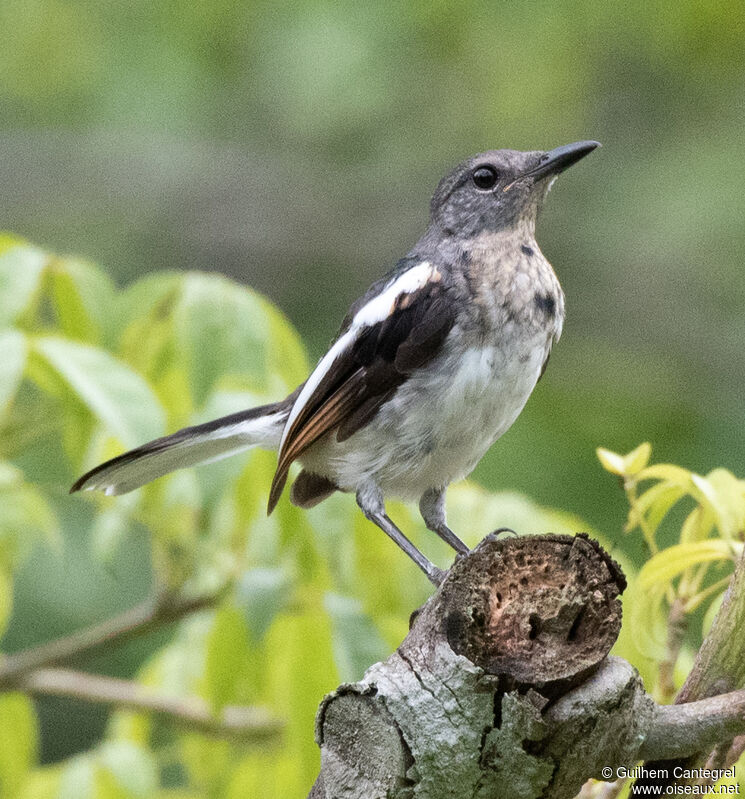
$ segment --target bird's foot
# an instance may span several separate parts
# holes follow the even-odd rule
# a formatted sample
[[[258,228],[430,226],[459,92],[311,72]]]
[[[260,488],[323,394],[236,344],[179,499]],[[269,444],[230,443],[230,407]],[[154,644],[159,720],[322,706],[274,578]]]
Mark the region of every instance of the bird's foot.
[[[430,569],[425,573],[432,584],[439,588],[449,573],[449,570],[444,570],[431,564],[430,565]]]

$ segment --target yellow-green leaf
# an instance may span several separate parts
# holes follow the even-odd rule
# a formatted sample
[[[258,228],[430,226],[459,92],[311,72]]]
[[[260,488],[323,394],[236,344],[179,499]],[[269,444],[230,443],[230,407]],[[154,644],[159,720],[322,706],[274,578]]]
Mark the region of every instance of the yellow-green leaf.
[[[680,539],[680,543],[687,543],[704,540],[708,537],[713,528],[715,515],[711,508],[701,505],[697,505],[686,518],[681,528]]]
[[[5,253],[8,250],[15,247],[27,246],[28,245],[27,241],[13,234],[5,232],[0,232],[0,255]]]
[[[267,653],[265,701],[276,716],[286,719],[284,738],[286,746],[273,760],[273,768],[259,778],[262,788],[255,796],[304,796],[317,774],[320,763],[320,753],[311,733],[318,706],[323,696],[338,685],[340,679],[331,656],[332,638],[328,617],[318,608],[307,603],[302,611],[280,615],[269,630],[265,648]]]
[[[702,638],[709,634],[715,618],[722,604],[724,597],[724,590],[711,603],[707,609],[702,620]]]
[[[12,579],[9,568],[2,562],[3,558],[0,556],[0,640],[1,640],[6,628],[12,612],[13,602],[13,592]]]
[[[113,283],[104,272],[90,263],[74,259],[53,259],[50,263],[48,271],[48,279],[51,285],[51,294],[60,330],[69,337],[98,344],[114,326],[117,320],[115,291]]]
[[[621,455],[599,446],[596,450],[597,456],[603,468],[612,473],[624,477],[626,465],[624,457]]]
[[[707,482],[712,491],[711,503],[716,516],[716,523],[722,535],[727,538],[736,538],[745,531],[745,481],[738,479],[730,472],[724,469],[715,469],[707,475]]]
[[[624,596],[624,627],[630,626],[634,633],[634,645],[638,651],[648,658],[658,661],[662,660],[666,655],[667,617],[666,605],[664,601],[666,589],[664,584],[657,584],[643,591],[637,581],[636,590]]]
[[[637,525],[641,527],[646,540],[652,550],[656,550],[655,534],[662,521],[669,511],[686,493],[680,486],[662,481],[653,485],[641,494],[632,504],[629,516],[629,529],[633,529]]]
[[[58,764],[37,768],[30,772],[25,780],[22,788],[19,794],[13,799],[59,799],[59,786],[62,767]]]
[[[652,450],[650,443],[644,442],[625,456],[623,457],[625,474],[628,476],[633,476],[647,466]]]
[[[0,327],[12,325],[31,305],[37,295],[48,257],[44,252],[36,248],[25,246],[14,246],[0,254]]]
[[[684,571],[701,563],[725,560],[732,560],[742,549],[742,544],[737,544],[717,539],[676,545],[669,547],[653,556],[643,567],[639,574],[637,586],[639,590],[644,591],[649,589],[658,584],[664,585],[669,583]]]
[[[0,569],[12,570],[42,535],[50,542],[57,541],[58,529],[57,520],[44,495],[33,485],[25,482],[23,474],[20,470],[0,460]]]
[[[97,753],[97,761],[100,768],[108,772],[114,779],[116,789],[121,790],[128,799],[149,799],[157,789],[158,781],[158,772],[155,756],[145,748],[126,741],[108,741],[101,745]]]
[[[82,755],[71,759],[65,765],[60,776],[59,789],[56,799],[98,799],[96,787],[96,766],[91,757]]]
[[[245,571],[235,585],[236,603],[241,609],[248,629],[254,642],[261,641],[277,614],[287,605],[293,594],[292,579],[285,568],[256,567]]]
[[[240,701],[237,691],[242,677],[245,673],[245,663],[249,655],[248,632],[243,616],[238,609],[226,605],[219,608],[215,614],[213,623],[206,642],[205,681],[205,696],[218,711],[227,703]]]
[[[14,693],[0,694],[0,797],[17,797],[27,776],[37,759],[38,733],[36,717],[31,700],[22,694]]]
[[[9,329],[0,331],[0,415],[2,415],[14,398],[22,377],[26,362],[27,352],[26,338],[20,331]]]
[[[388,653],[388,649],[370,617],[362,611],[362,603],[357,599],[328,592],[324,598],[324,606],[332,621],[333,629],[334,658],[342,681],[349,682],[361,679],[366,669],[372,664],[385,658]]]
[[[183,279],[180,297],[174,310],[175,337],[189,375],[194,403],[198,407],[204,403],[218,380],[224,380],[232,375],[248,380],[252,388],[265,391],[267,378],[268,326],[263,302],[252,292],[221,276],[191,273]]]

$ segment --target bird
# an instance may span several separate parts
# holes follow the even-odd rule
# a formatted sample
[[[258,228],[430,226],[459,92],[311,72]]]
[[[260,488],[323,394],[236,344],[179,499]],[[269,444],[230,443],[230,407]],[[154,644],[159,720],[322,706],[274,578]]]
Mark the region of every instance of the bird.
[[[337,491],[353,493],[363,514],[383,531],[412,559],[436,587],[448,573],[430,562],[386,514],[385,500],[393,498],[417,502],[425,525],[463,557],[470,550],[446,524],[445,496],[448,485],[469,475],[492,444],[512,426],[546,368],[552,348],[561,336],[565,310],[564,294],[554,270],[535,242],[536,218],[557,176],[600,146],[597,141],[579,141],[547,151],[492,150],[466,159],[440,180],[430,204],[429,224],[416,244],[350,308],[333,343],[304,382],[282,400],[186,428],[133,449],[93,468],[76,481],[69,491],[100,490],[110,495],[124,494],[170,472],[258,447],[278,451],[278,460],[268,497],[268,514],[276,507],[294,461],[302,466],[289,492],[292,504],[309,509]]]

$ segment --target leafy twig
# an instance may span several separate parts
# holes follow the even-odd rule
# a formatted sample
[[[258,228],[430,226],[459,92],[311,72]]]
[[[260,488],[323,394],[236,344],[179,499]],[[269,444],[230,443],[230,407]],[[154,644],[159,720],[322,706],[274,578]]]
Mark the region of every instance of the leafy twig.
[[[48,695],[61,696],[114,705],[118,708],[151,713],[185,725],[190,729],[222,737],[254,742],[261,742],[276,738],[281,730],[281,721],[271,717],[263,708],[240,706],[225,706],[219,714],[213,714],[207,702],[197,696],[175,697],[161,694],[149,687],[132,681],[112,678],[66,669],[42,668],[33,671],[17,680],[15,686],[18,690],[35,695]]]
[[[75,632],[69,635],[11,655],[0,661],[0,691],[15,687],[16,680],[37,669],[67,662],[81,655],[89,653],[105,645],[117,644],[145,634],[194,612],[214,605],[222,595],[217,592],[198,596],[183,597],[167,595],[162,598],[148,600],[113,618]]]

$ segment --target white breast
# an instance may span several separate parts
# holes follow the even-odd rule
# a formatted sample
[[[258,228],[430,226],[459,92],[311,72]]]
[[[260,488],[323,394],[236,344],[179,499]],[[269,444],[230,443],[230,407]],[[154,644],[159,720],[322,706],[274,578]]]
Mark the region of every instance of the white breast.
[[[333,434],[312,447],[301,459],[307,468],[331,478],[343,489],[353,491],[369,479],[376,482],[387,496],[417,499],[428,489],[442,487],[469,474],[492,443],[510,427],[524,406],[537,381],[550,344],[544,331],[529,335],[508,336],[499,344],[465,347],[459,329],[454,327],[439,358],[410,377],[367,426],[342,443],[337,443]]]

